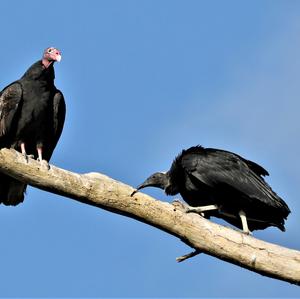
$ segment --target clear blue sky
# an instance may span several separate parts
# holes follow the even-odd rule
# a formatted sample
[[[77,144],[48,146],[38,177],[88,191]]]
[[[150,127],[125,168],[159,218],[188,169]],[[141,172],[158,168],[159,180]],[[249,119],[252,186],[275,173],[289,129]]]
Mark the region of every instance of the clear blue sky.
[[[271,174],[268,181],[276,192],[284,198],[292,210],[286,225],[287,230],[284,234],[276,228],[254,233],[258,238],[300,250],[300,205],[299,196],[300,161],[299,115],[300,103],[300,1],[192,1],[160,0],[66,1],[26,1],[2,0],[0,4],[1,12],[0,84],[1,88],[21,76],[30,65],[41,57],[44,47],[55,46],[62,50],[63,59],[56,67],[56,86],[63,91],[67,104],[67,117],[63,134],[52,160],[54,165],[80,173],[98,171],[134,186],[140,183],[151,173],[168,169],[174,157],[184,148],[197,144],[231,150],[263,165]],[[0,297],[242,297],[300,297],[300,288],[286,283],[267,278],[205,255],[200,255],[181,264],[175,263],[175,257],[190,252],[190,248],[175,238],[145,224],[29,187],[25,202],[16,208],[0,206]],[[172,201],[159,190],[147,189],[147,193],[163,200]]]

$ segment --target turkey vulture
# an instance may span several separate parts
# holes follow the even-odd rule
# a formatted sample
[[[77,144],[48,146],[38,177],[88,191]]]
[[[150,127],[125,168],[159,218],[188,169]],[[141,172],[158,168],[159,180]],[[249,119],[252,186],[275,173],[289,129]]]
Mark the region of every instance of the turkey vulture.
[[[47,165],[62,132],[65,116],[65,103],[63,95],[54,85],[54,62],[61,60],[61,54],[59,50],[53,47],[49,47],[44,51],[42,59],[33,64],[20,79],[12,83],[3,89],[0,93],[0,148],[13,148],[21,151],[27,162],[29,155],[37,159]],[[3,174],[0,174],[0,203],[7,205],[16,205],[23,201],[26,184],[23,183]]]
[[[187,212],[196,212],[201,214],[208,218],[211,216],[221,218],[248,233],[253,230],[264,229],[270,226],[275,226],[284,232],[284,219],[286,219],[290,211],[287,205],[271,188],[262,177],[268,175],[268,172],[261,166],[238,155],[228,151],[210,148],[205,148],[201,146],[195,146],[183,151],[175,158],[169,171],[165,173],[157,172],[152,175],[134,191],[132,195],[139,190],[148,186],[157,187],[163,189],[167,195],[175,195],[180,193],[182,197],[190,206]]]

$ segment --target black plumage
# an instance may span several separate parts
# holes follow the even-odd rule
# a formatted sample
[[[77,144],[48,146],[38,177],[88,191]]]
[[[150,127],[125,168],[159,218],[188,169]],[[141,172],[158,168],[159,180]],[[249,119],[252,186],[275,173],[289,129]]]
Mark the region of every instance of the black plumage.
[[[29,155],[42,161],[49,161],[61,134],[64,122],[66,109],[63,94],[55,87],[54,82],[55,75],[53,65],[55,61],[60,61],[61,57],[60,51],[55,48],[51,47],[44,51],[43,58],[32,65],[19,80],[12,83],[3,89],[0,94],[0,148],[13,148],[22,152],[27,161]],[[23,201],[26,184],[0,173],[0,203],[7,205],[16,205]]]
[[[238,155],[228,151],[210,148],[205,148],[201,146],[196,146],[183,151],[173,162],[169,171],[165,173],[156,173],[150,176],[145,182],[138,186],[137,190],[150,186],[157,187],[165,190],[167,195],[175,195],[180,193],[183,199],[192,207],[204,207],[202,208],[191,208],[190,211],[204,212],[205,217],[215,216],[223,219],[235,226],[242,229],[246,232],[260,229],[264,229],[270,226],[274,226],[284,231],[284,223],[290,211],[287,205],[271,188],[262,177],[268,175],[268,172],[261,166]],[[247,219],[246,224],[243,224],[243,218]]]

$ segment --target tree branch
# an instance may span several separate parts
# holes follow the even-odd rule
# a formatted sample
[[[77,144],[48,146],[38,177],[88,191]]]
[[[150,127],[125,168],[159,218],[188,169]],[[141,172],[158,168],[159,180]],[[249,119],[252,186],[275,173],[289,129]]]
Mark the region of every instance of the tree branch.
[[[0,149],[0,171],[15,178],[38,188],[74,199],[78,201],[133,218],[153,226],[177,237],[198,252],[205,253],[248,269],[263,275],[300,285],[300,252],[262,241],[229,228],[214,223],[196,214],[186,214],[184,208],[179,204],[174,205],[157,200],[145,194],[138,192],[133,197],[129,196],[134,190],[133,188],[99,173],[90,173],[81,175],[64,170],[51,165],[50,170],[43,168],[39,162],[31,159],[26,163],[24,157],[16,151],[7,149]]]

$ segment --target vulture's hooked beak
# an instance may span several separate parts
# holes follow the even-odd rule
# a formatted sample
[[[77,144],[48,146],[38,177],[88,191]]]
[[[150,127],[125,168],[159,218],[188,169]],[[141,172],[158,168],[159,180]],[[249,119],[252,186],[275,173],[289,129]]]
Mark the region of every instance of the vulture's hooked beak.
[[[153,186],[153,183],[151,177],[149,178],[145,181],[136,187],[136,189],[131,193],[131,197],[140,190],[146,187]]]
[[[163,189],[167,186],[167,182],[166,182],[168,179],[166,173],[161,172],[157,172],[148,177],[144,182],[137,186],[136,190],[133,191],[131,195],[132,196],[140,190],[146,187],[155,187]]]
[[[139,184],[141,185],[137,186],[137,188],[132,192],[130,196],[131,196],[131,197],[135,194],[141,189],[145,187],[144,184]]]
[[[134,195],[138,192],[138,189],[135,189],[131,194],[130,196],[132,197]]]

